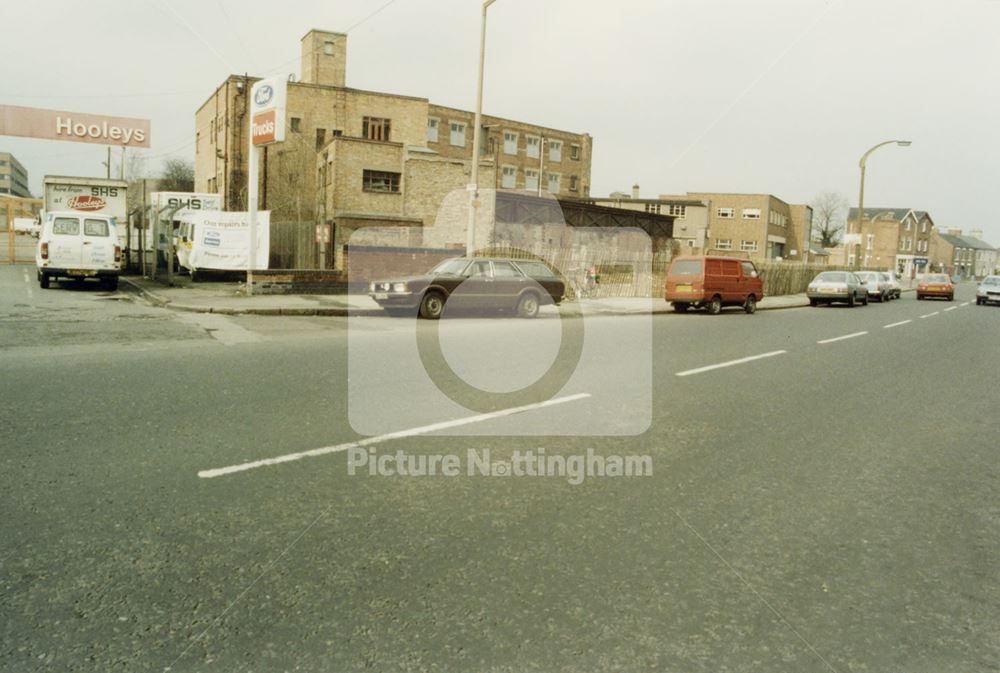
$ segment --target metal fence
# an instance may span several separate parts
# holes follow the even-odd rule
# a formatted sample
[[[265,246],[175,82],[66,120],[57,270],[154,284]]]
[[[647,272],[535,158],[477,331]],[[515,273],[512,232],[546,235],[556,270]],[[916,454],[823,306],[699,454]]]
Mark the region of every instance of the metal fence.
[[[323,268],[320,263],[320,243],[317,243],[316,225],[311,222],[271,222],[270,227],[270,252],[269,269],[316,269]],[[331,255],[327,254],[326,259],[331,261]],[[332,267],[328,260],[326,268]],[[326,249],[331,249],[328,243]]]

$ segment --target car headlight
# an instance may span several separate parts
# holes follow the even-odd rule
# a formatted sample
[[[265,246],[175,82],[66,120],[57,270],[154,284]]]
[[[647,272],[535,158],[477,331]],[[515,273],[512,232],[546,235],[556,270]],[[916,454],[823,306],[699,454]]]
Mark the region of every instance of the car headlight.
[[[376,284],[373,280],[369,285],[369,292],[374,292],[376,288]]]
[[[407,286],[405,282],[400,282],[392,284],[392,291],[397,292],[407,292]]]

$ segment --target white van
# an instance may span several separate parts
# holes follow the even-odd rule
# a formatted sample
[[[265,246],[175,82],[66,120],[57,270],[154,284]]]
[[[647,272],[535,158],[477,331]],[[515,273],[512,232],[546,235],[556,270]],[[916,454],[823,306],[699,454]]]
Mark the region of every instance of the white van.
[[[110,290],[117,289],[119,276],[121,272],[121,249],[117,235],[116,218],[107,215],[70,212],[47,212],[45,216],[36,252],[36,265],[39,284],[43,288],[48,288],[51,280],[62,277],[76,279],[97,278]]]

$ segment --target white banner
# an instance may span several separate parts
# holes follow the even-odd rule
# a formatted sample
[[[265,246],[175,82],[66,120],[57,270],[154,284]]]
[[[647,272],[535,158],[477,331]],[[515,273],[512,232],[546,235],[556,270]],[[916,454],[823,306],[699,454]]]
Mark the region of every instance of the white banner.
[[[247,270],[249,239],[249,216],[247,212],[205,211],[188,211],[182,216],[178,236],[177,255],[181,264],[190,270],[208,269],[213,270]],[[269,261],[269,211],[259,211],[257,215],[257,244],[255,269],[267,269]]]

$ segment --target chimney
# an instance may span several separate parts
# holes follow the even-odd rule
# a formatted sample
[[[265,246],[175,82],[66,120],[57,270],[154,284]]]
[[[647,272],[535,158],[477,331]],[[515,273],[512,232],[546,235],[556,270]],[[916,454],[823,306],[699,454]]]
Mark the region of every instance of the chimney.
[[[979,229],[981,230],[970,230],[969,236],[976,239],[982,240],[983,236],[983,230]]]
[[[632,187],[632,198],[635,199],[639,199],[640,197],[640,188],[639,184],[634,184]]]
[[[954,236],[962,236],[962,230],[957,228],[949,228],[947,231],[948,234]]]
[[[345,87],[346,72],[347,34],[312,29],[301,40],[301,72],[300,81],[305,83],[339,87]]]

